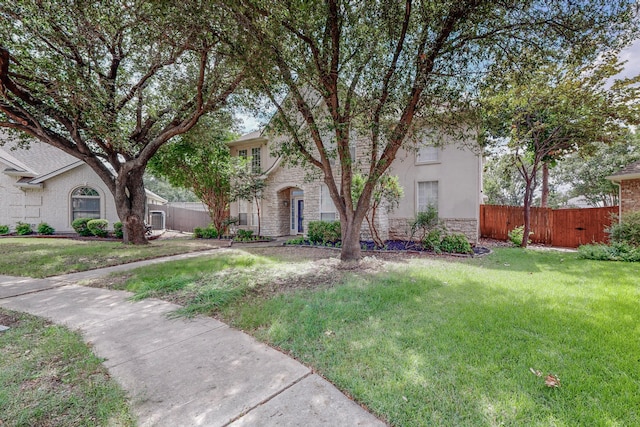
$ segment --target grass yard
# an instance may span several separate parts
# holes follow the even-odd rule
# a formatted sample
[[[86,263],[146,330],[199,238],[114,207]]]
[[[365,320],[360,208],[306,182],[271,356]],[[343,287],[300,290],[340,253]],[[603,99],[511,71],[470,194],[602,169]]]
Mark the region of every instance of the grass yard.
[[[0,335],[0,423],[3,427],[18,426],[134,426],[135,422],[128,405],[125,394],[109,376],[100,359],[96,358],[78,334],[35,317],[0,309],[0,323],[11,328]]]
[[[504,248],[485,258],[457,260],[438,258],[420,258],[402,262],[367,261],[370,268],[352,271],[336,270],[337,260],[283,261],[282,255],[266,256],[237,251],[223,251],[214,258],[171,263],[164,272],[145,269],[121,281],[140,297],[157,296],[184,304],[183,314],[211,313],[300,359],[393,426],[438,425],[552,425],[617,426],[640,425],[639,391],[640,387],[640,301],[637,264],[578,260],[576,254]],[[550,389],[543,382],[547,373],[559,377],[562,386]],[[529,368],[542,372],[542,378],[533,374]]]
[[[216,245],[199,240],[185,239],[155,240],[144,246],[125,245],[119,242],[109,241],[58,239],[34,238],[1,238],[0,243],[0,274],[18,276],[26,276],[39,278],[121,264],[135,261],[213,248]]]

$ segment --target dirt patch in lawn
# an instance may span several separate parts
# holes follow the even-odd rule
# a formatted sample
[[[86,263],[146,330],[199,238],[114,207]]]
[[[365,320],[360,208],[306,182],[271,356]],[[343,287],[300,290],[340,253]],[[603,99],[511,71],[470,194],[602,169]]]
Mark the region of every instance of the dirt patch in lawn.
[[[17,325],[20,321],[19,317],[8,312],[1,310],[0,311],[0,325],[11,327]]]

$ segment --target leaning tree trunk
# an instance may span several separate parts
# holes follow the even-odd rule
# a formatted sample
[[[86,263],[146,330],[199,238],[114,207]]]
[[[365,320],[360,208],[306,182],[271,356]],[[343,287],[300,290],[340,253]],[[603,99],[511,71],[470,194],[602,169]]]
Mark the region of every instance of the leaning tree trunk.
[[[128,173],[125,171],[126,165],[124,165],[120,174],[116,178],[115,201],[117,213],[123,225],[123,242],[133,244],[148,244],[145,234],[145,222],[144,222],[146,203],[146,197],[143,180],[143,174],[144,168],[131,168]]]

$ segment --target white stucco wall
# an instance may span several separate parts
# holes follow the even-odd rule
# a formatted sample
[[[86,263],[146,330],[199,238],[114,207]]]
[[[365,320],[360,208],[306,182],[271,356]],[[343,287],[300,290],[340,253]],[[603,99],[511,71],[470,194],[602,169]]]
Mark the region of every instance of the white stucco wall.
[[[109,228],[119,220],[116,211],[113,197],[99,177],[86,165],[81,165],[67,172],[45,181],[42,189],[21,189],[15,186],[16,178],[0,174],[0,224],[9,225],[14,231],[16,222],[20,221],[32,224],[36,227],[41,222],[46,222],[58,232],[73,232],[71,225],[71,192],[79,186],[86,186],[94,188],[101,195],[101,218],[109,220]]]

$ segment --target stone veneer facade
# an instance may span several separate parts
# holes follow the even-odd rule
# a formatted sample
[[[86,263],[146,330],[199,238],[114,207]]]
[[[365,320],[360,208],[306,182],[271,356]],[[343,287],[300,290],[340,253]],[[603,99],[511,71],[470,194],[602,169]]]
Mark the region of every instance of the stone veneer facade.
[[[631,212],[640,210],[640,179],[620,180],[620,210],[622,215]]]

